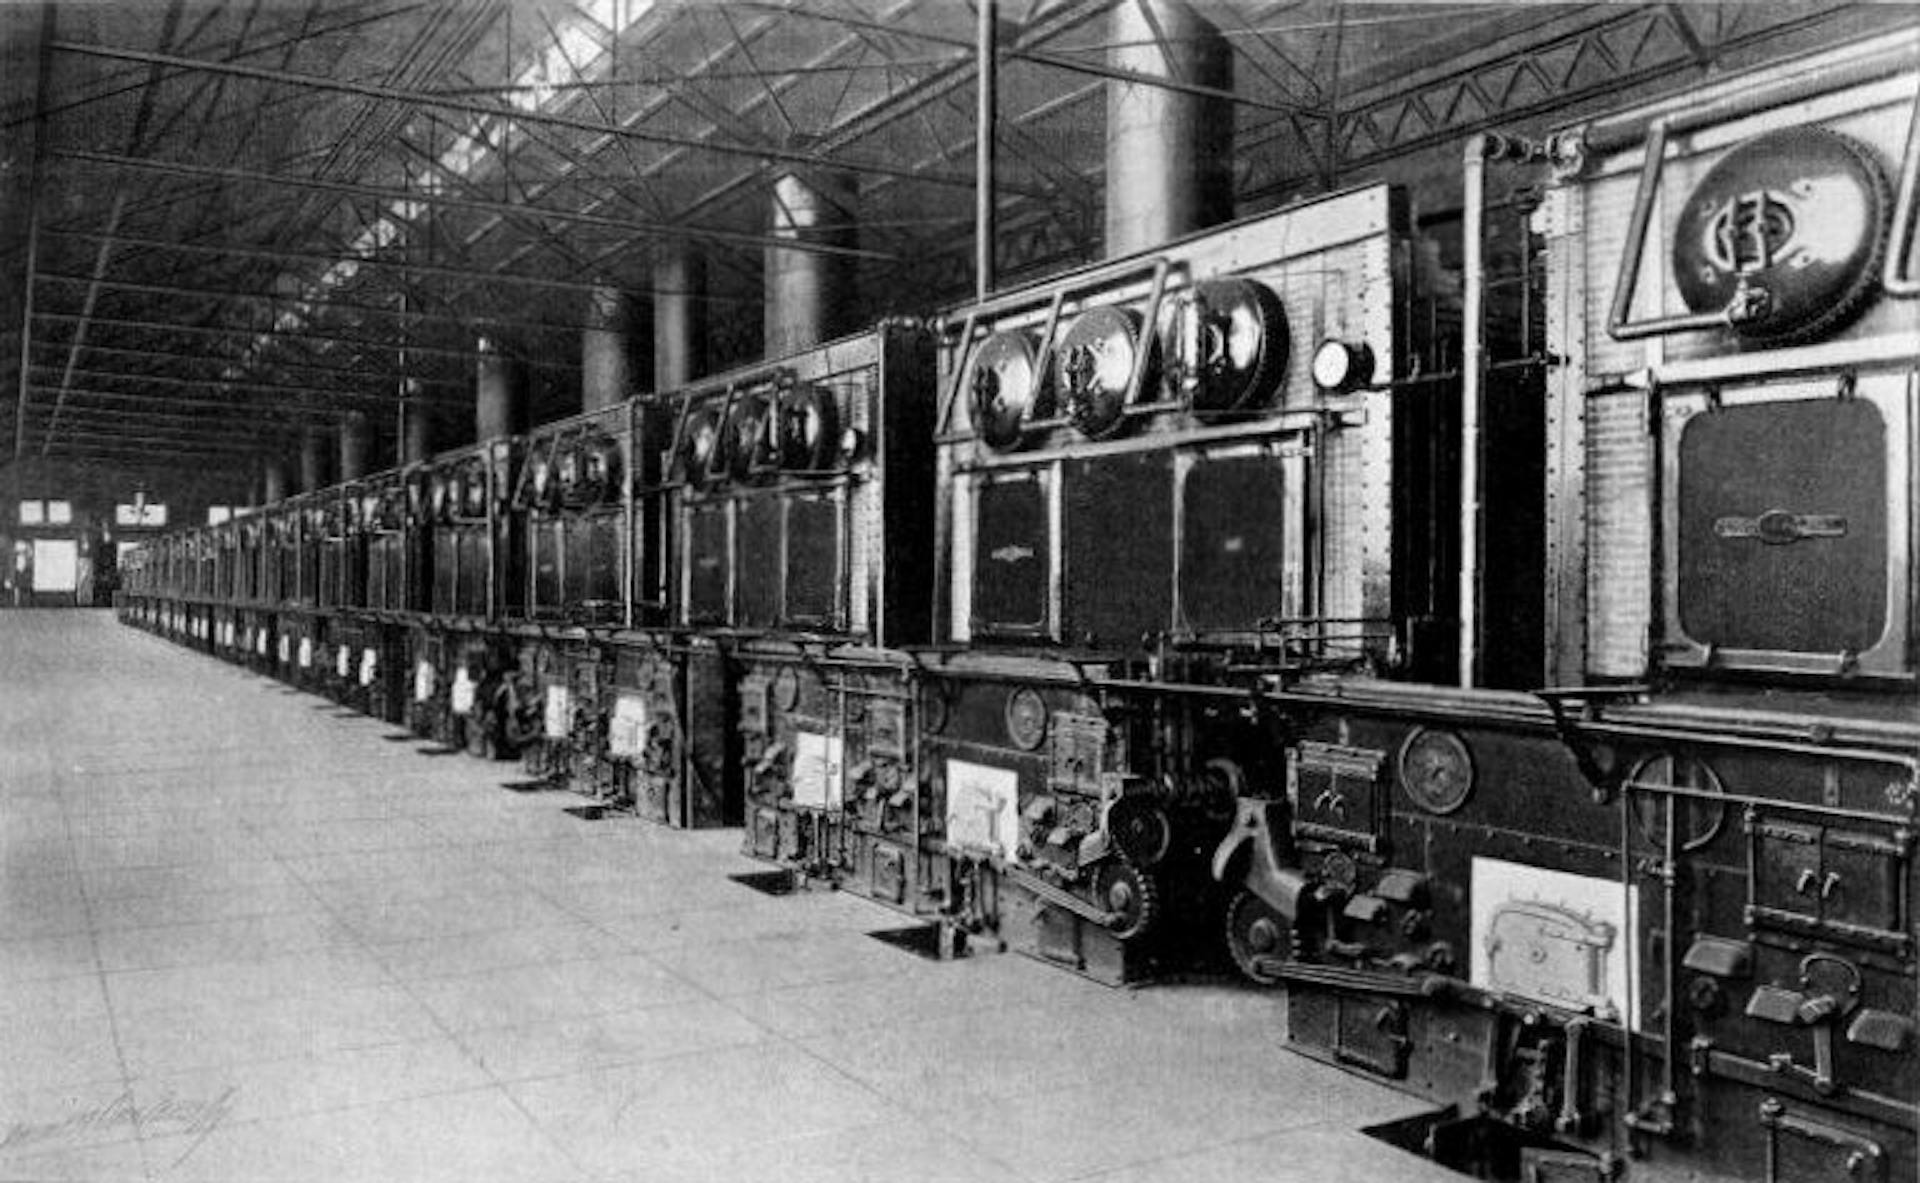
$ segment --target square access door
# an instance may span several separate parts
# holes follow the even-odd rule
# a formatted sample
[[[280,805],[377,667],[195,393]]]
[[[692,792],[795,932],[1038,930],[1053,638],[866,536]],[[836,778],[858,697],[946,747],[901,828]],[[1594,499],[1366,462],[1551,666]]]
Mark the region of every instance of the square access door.
[[[1911,429],[1910,374],[1883,373],[1818,381],[1672,391],[1664,397],[1662,441],[1664,652],[1668,666],[1891,677],[1912,675],[1908,638],[1913,486],[1907,460]]]

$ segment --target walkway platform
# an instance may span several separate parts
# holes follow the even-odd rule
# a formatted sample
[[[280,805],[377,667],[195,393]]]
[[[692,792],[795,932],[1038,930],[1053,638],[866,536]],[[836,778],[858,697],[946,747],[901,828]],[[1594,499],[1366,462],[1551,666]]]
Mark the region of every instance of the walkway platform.
[[[729,878],[765,868],[738,855],[739,832],[684,834],[625,819],[581,820],[562,811],[572,796],[508,791],[518,768],[420,752],[429,745],[319,700],[119,625],[103,612],[0,612],[0,1180],[549,1182],[585,1180],[886,1183],[1449,1180],[1457,1177],[1358,1133],[1359,1127],[1418,1112],[1415,1101],[1283,1050],[1280,998],[1223,984],[1110,990],[1012,954],[933,963],[868,936],[905,920],[867,902],[826,892],[766,897]]]

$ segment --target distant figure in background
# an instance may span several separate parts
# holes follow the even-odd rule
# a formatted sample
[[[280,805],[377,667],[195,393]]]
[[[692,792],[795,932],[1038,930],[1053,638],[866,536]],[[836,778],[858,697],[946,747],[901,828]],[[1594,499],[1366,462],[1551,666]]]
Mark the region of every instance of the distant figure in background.
[[[33,550],[31,541],[20,539],[13,543],[13,560],[9,567],[10,591],[10,603],[16,608],[25,606],[32,592],[33,580]]]
[[[82,536],[75,566],[75,586],[73,596],[74,607],[92,606],[94,597],[93,574],[93,546],[95,540],[88,536]]]

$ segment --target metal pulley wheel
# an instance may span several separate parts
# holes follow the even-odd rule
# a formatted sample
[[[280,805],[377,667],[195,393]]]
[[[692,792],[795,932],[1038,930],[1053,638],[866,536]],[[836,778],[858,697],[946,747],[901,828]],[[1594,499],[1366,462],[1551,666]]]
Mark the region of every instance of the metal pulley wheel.
[[[1108,809],[1106,827],[1110,837],[1130,862],[1140,867],[1151,868],[1158,865],[1170,851],[1173,838],[1173,826],[1163,802],[1144,793],[1118,798]]]
[[[620,450],[615,440],[603,435],[596,435],[585,441],[579,449],[586,495],[590,501],[603,502],[613,500],[620,491],[622,475]]]
[[[721,465],[718,455],[722,443],[720,413],[718,408],[709,406],[687,413],[681,449],[683,475],[687,481],[697,487],[705,487],[718,475]]]
[[[1818,339],[1860,313],[1876,289],[1888,235],[1890,195],[1888,182],[1872,150],[1855,140],[1822,127],[1803,126],[1768,132],[1741,145],[1716,162],[1686,201],[1674,231],[1672,264],[1675,282],[1688,306],[1697,313],[1727,312],[1732,329],[1743,337],[1773,343]]]
[[[1139,315],[1128,308],[1102,307],[1087,311],[1077,318],[1062,340],[1054,362],[1055,389],[1060,392],[1065,413],[1076,429],[1092,440],[1111,438],[1124,427],[1126,402],[1139,351],[1147,346],[1141,339]]]
[[[763,395],[743,395],[734,402],[727,427],[728,437],[728,462],[732,474],[737,480],[764,474],[773,460],[769,429],[770,401]]]
[[[1158,893],[1151,875],[1122,860],[1111,860],[1102,865],[1095,876],[1095,900],[1102,907],[1117,916],[1111,929],[1114,936],[1123,941],[1136,939],[1150,930],[1158,914]]]
[[[820,386],[804,385],[784,391],[779,398],[778,429],[781,468],[789,470],[818,472],[832,468],[840,435],[838,407],[831,391]]]
[[[1295,957],[1296,947],[1292,923],[1282,914],[1251,891],[1240,890],[1227,909],[1226,934],[1229,954],[1238,969],[1248,980],[1261,985],[1277,985],[1282,979],[1280,967]]]
[[[1023,332],[997,332],[985,339],[975,351],[965,376],[965,388],[973,431],[995,452],[1016,449],[1023,441],[1026,423],[1048,414],[1033,344]]]
[[[1271,398],[1283,383],[1290,355],[1288,327],[1282,303],[1268,286],[1254,281],[1239,278],[1201,282],[1174,298],[1169,314],[1161,321],[1160,332],[1165,392],[1202,417],[1233,413],[1259,405]]]

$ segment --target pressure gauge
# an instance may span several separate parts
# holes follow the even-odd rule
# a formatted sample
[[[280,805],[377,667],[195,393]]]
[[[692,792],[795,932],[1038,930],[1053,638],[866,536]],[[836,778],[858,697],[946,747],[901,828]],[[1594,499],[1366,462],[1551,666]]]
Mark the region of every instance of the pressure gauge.
[[[1404,791],[1422,809],[1437,815],[1451,814],[1463,806],[1471,794],[1475,779],[1473,762],[1465,743],[1455,734],[1443,730],[1416,728],[1404,742],[1399,755],[1399,778]]]
[[[1004,710],[1005,723],[1009,738],[1018,749],[1029,751],[1037,749],[1045,740],[1048,727],[1048,714],[1044,699],[1035,689],[1020,686],[1008,696]]]
[[[1372,376],[1373,360],[1370,350],[1364,344],[1352,344],[1329,338],[1317,348],[1311,364],[1311,374],[1317,386],[1330,392],[1345,393],[1364,385]]]

